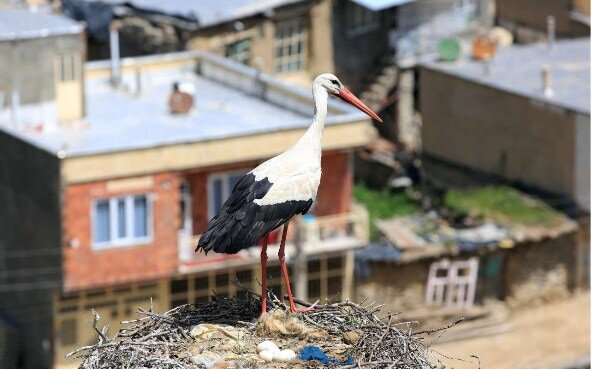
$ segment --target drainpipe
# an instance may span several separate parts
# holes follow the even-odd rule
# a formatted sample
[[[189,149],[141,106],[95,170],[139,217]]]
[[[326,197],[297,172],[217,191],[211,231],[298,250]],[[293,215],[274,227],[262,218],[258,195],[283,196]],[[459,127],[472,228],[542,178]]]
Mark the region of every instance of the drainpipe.
[[[120,85],[121,81],[121,66],[119,46],[119,30],[121,23],[117,21],[111,23],[110,28],[110,83],[114,86]]]

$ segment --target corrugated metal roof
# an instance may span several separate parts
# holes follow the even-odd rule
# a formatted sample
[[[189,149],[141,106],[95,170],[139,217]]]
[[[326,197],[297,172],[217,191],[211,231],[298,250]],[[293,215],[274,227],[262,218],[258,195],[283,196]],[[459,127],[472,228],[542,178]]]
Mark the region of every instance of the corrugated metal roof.
[[[420,64],[424,67],[524,96],[549,104],[586,114],[590,114],[590,38],[559,40],[551,50],[547,44],[517,45],[500,49],[491,62],[488,75],[484,71],[484,64],[467,56],[456,62],[440,62],[432,58]],[[544,66],[548,67],[551,73],[553,95],[549,98],[542,93],[541,71]]]
[[[210,26],[251,16],[285,5],[300,2],[306,0],[229,0],[225,1],[213,0],[197,0],[193,1],[185,0],[130,0],[128,2],[139,8],[143,8],[150,9],[170,14],[175,14],[186,15],[193,14],[200,22],[200,26],[205,27]],[[118,4],[122,4],[124,0],[109,0],[110,3]]]
[[[350,0],[353,2],[369,9],[373,11],[378,11],[397,6],[416,1],[417,0]]]
[[[31,11],[27,9],[15,9],[10,8],[6,9],[0,9],[0,41],[37,38],[65,34],[74,34],[82,32],[84,29],[82,25],[66,17],[50,13],[42,10],[36,11]]]

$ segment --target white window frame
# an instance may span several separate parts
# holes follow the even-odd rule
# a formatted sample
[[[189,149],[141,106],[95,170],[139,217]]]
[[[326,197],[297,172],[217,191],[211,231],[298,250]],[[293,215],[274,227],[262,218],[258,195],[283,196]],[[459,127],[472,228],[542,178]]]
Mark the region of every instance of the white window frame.
[[[478,275],[479,257],[472,257],[466,260],[453,260],[445,259],[432,263],[430,267],[426,292],[426,303],[430,305],[442,305],[448,307],[457,307],[461,308],[473,306],[477,284]],[[439,270],[447,272],[445,276],[437,276]],[[461,275],[460,271],[467,271],[467,275]]]
[[[307,21],[302,17],[298,17],[290,20],[278,21],[276,25],[273,54],[274,58],[273,63],[273,70],[275,74],[301,71],[306,70],[307,60],[308,36]],[[292,30],[290,35],[278,38],[279,30],[285,27]],[[285,52],[291,44],[295,50],[299,49],[297,45],[302,45],[301,51],[289,54]],[[277,52],[279,48],[282,48],[282,55],[278,57]],[[300,61],[300,69],[293,67]]]
[[[100,198],[92,200],[92,213],[91,217],[92,237],[91,242],[92,250],[103,250],[118,247],[135,246],[147,244],[153,242],[153,197],[151,193],[140,193],[128,195]],[[147,236],[141,237],[133,237],[134,219],[134,198],[142,196],[146,198],[147,208],[147,220],[146,218],[148,232]],[[104,201],[109,201],[109,226],[110,240],[103,242],[96,242],[96,212],[97,204]],[[125,198],[126,216],[126,237],[118,238],[118,222],[117,218],[118,206],[118,201]]]
[[[346,18],[348,34],[350,37],[360,35],[379,29],[380,25],[380,12],[371,10],[358,4],[349,1],[348,6],[347,16]]]
[[[214,208],[214,200],[212,196],[213,192],[213,180],[219,179],[223,181],[222,192],[222,197],[225,202],[229,196],[234,188],[229,188],[229,178],[236,175],[244,175],[248,173],[251,169],[246,169],[244,170],[235,170],[209,174],[207,181],[207,200],[208,210],[207,208],[208,219],[212,219],[215,214],[213,210]]]

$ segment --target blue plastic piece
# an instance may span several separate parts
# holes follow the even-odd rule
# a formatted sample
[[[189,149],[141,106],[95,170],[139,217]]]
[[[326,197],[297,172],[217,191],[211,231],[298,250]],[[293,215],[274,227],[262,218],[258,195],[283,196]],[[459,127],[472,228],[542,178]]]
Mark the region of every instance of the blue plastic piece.
[[[301,350],[299,354],[299,359],[305,361],[316,360],[324,364],[329,365],[327,364],[335,365],[339,364],[344,365],[355,365],[355,360],[351,354],[344,362],[340,363],[336,359],[332,359],[327,356],[322,349],[312,345],[308,345]]]

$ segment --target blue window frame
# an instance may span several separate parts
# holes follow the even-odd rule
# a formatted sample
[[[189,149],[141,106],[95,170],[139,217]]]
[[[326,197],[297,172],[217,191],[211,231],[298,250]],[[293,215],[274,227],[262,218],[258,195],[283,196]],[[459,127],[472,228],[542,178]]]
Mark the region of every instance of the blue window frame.
[[[94,200],[93,205],[92,223],[93,227],[93,236],[92,249],[98,249],[147,243],[151,241],[152,218],[150,196],[146,194],[133,195]]]

